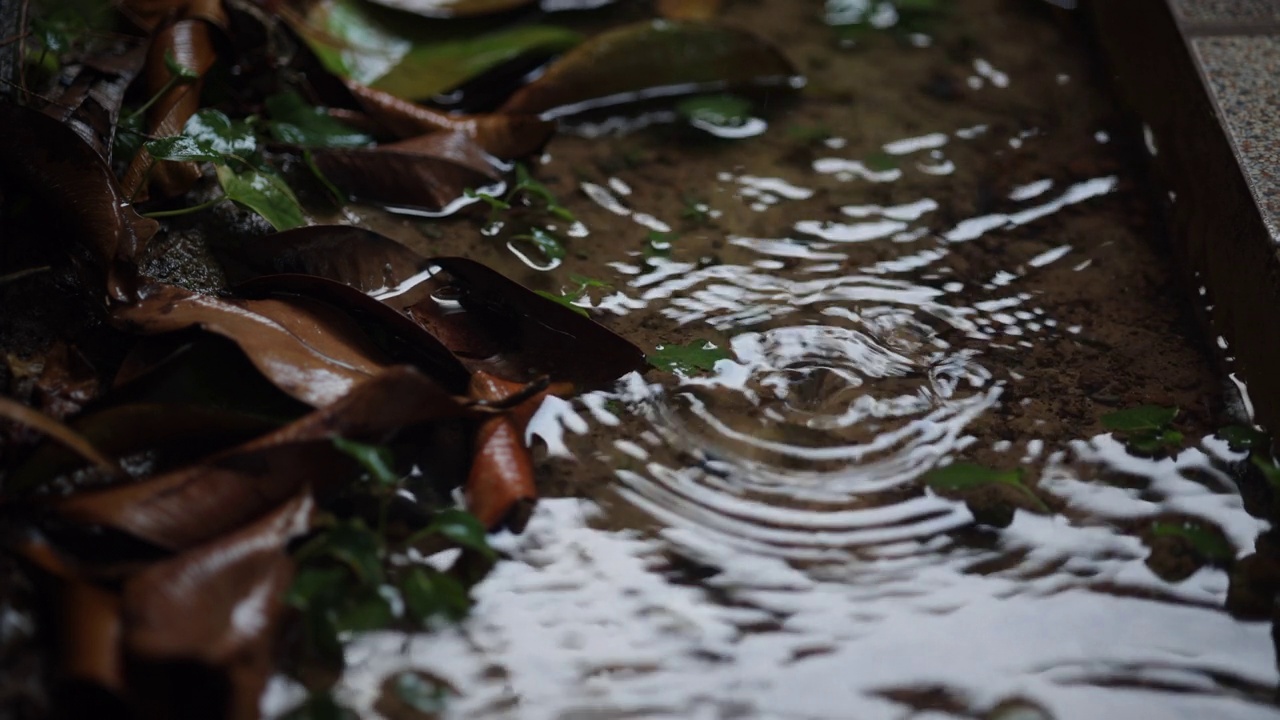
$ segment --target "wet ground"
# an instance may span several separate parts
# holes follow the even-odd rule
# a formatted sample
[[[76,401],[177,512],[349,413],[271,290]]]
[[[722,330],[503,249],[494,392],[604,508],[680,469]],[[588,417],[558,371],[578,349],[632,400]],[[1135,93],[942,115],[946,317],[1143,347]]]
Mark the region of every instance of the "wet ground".
[[[1267,523],[1247,513],[1234,477],[1244,456],[1212,436],[1217,428],[1248,420],[1247,402],[1213,363],[1187,291],[1172,265],[1127,137],[1073,16],[1040,3],[969,0],[926,33],[877,32],[846,48],[823,19],[822,3],[730,2],[724,17],[776,41],[809,78],[798,98],[762,109],[763,133],[741,140],[716,139],[660,110],[623,120],[582,122],[550,144],[534,171],[580,219],[563,230],[570,254],[548,271],[509,248],[510,228],[484,233],[484,214],[448,221],[390,218],[356,207],[349,214],[430,254],[467,253],[540,290],[573,290],[575,274],[601,281],[580,302],[598,319],[647,349],[704,340],[728,353],[711,371],[626,377],[615,389],[546,404],[535,424],[545,498],[524,534],[497,539],[509,556],[476,590],[477,606],[464,625],[428,635],[372,634],[354,642],[340,697],[373,717],[386,679],[409,667],[427,671],[457,688],[446,715],[461,718],[1255,718],[1280,716],[1270,618],[1230,588],[1230,558],[1248,556]],[[1140,457],[1101,425],[1104,414],[1145,403],[1178,408],[1182,441],[1156,457]],[[922,475],[951,461],[1024,472],[1023,485],[962,492],[927,487]],[[1193,526],[1227,543],[1224,557],[1208,558],[1158,529]],[[281,680],[266,701],[285,708],[296,692]]]

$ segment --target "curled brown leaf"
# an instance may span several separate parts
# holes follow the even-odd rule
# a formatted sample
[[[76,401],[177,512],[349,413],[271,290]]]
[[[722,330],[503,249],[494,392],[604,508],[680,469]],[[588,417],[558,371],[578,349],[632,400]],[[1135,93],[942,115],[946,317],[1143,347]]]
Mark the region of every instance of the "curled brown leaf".
[[[41,432],[79,455],[105,473],[112,477],[123,478],[128,476],[117,463],[104,455],[80,434],[71,428],[38,411],[4,397],[0,397],[0,417],[23,425]]]

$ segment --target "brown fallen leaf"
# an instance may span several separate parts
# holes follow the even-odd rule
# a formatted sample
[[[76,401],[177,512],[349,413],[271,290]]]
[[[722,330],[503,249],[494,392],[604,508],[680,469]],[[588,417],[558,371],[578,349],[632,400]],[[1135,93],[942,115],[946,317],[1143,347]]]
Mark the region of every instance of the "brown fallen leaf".
[[[50,95],[33,98],[33,106],[72,129],[98,154],[109,162],[120,111],[126,90],[140,71],[146,58],[147,46],[141,38],[119,37],[106,48],[88,57],[82,62],[63,69],[61,80]]]
[[[445,271],[424,286],[438,294],[447,288],[457,299],[443,304],[434,297],[411,294],[387,300],[401,306],[449,346],[469,368],[524,381],[546,376],[581,387],[596,387],[608,384],[630,371],[641,371],[647,366],[642,350],[598,323],[528,289],[481,264],[465,258],[447,257],[431,260]],[[450,347],[450,342],[465,343]]]
[[[252,524],[172,558],[151,565],[127,580],[123,593],[123,642],[135,668],[131,674],[133,695],[146,709],[143,714],[152,717],[176,717],[189,713],[193,696],[215,706],[201,709],[200,716],[247,720],[258,717],[258,701],[271,671],[276,630],[283,610],[283,595],[293,577],[293,562],[284,551],[289,541],[311,530],[314,502],[308,489]],[[207,687],[191,686],[191,664],[199,665],[210,677],[225,677],[225,696],[207,695]]]
[[[212,68],[217,58],[213,37],[213,26],[203,19],[184,19],[160,29],[154,37],[148,54],[145,77],[148,94],[159,96],[147,111],[147,130],[152,137],[165,137],[180,134],[189,118],[199,110],[204,75]],[[173,197],[187,192],[201,176],[197,163],[168,161],[155,162],[146,149],[142,148],[132,160],[121,182],[128,196],[140,200],[147,199],[145,183],[161,197]],[[198,76],[194,81],[171,84],[173,76],[165,57]]]
[[[512,95],[500,109],[503,113],[537,115],[548,118],[644,99],[743,85],[787,86],[796,73],[792,64],[772,45],[745,31],[705,22],[660,20],[641,22],[601,33],[562,56],[547,72]]]
[[[354,199],[372,202],[394,209],[413,211],[431,215],[446,214],[458,208],[466,190],[491,185],[501,177],[490,158],[465,134],[458,132],[437,132],[402,141],[368,148],[313,149],[313,157],[318,168],[333,184]]]
[[[127,477],[127,473],[115,462],[104,455],[79,433],[45,414],[7,398],[0,397],[0,417],[39,431],[79,455],[109,476],[122,479]]]
[[[258,237],[226,250],[227,260],[224,264],[234,283],[265,275],[298,274],[317,276],[345,284],[365,293],[393,288],[428,270],[429,261],[396,241],[372,231],[357,227],[341,225],[315,225]]]
[[[676,20],[709,20],[715,17],[721,6],[723,0],[657,0],[656,4],[659,14],[666,18]]]
[[[106,298],[119,302],[131,302],[136,294],[137,270],[133,261],[158,227],[156,222],[138,215],[122,192],[106,162],[74,131],[42,113],[28,108],[0,103],[0,187],[18,188],[32,194],[62,232],[88,248],[94,257]]]
[[[509,160],[527,155],[542,147],[555,131],[555,124],[530,115],[495,114],[481,115],[451,115],[348,80],[346,86],[367,115],[391,133],[401,138],[408,138],[435,132],[459,132],[471,138],[480,148],[497,157]]]
[[[354,387],[379,373],[389,363],[355,322],[331,305],[304,298],[245,300],[214,298],[169,285],[150,285],[135,304],[116,308],[112,319],[123,328],[143,334],[169,333],[196,326],[235,341],[260,371],[286,393],[313,406],[326,406],[347,394]]]
[[[532,512],[537,496],[532,459],[524,437],[528,423],[548,394],[565,393],[569,388],[558,386],[540,391],[498,416],[481,421],[475,440],[476,452],[465,488],[468,510],[488,528],[506,525],[518,532],[522,530]],[[506,380],[478,370],[471,379],[471,397],[497,403],[516,397],[527,390],[525,385]]]
[[[378,442],[404,427],[445,419],[475,417],[484,413],[463,403],[411,367],[391,367],[357,387],[341,399],[267,435],[207,459],[194,466],[134,484],[78,494],[56,503],[60,515],[76,523],[109,526],[170,550],[188,548],[207,541],[248,522],[297,493],[308,482],[320,492],[353,479],[358,473],[356,464],[331,445],[334,436]]]

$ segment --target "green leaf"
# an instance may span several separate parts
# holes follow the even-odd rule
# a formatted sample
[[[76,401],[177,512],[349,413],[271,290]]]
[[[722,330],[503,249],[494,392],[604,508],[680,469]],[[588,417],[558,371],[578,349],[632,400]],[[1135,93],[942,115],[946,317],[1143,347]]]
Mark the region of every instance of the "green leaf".
[[[169,71],[172,77],[181,81],[190,82],[199,79],[199,73],[192,69],[178,63],[174,57],[171,51],[166,51],[163,58],[165,66]]]
[[[604,289],[613,288],[610,283],[578,274],[569,274],[569,281],[580,285],[582,289],[589,288],[600,288]]]
[[[286,602],[291,606],[298,609],[306,609],[316,604],[325,602],[325,598],[339,596],[351,577],[350,571],[342,567],[303,567],[298,570],[286,596]]]
[[[1254,466],[1258,468],[1273,489],[1280,490],[1280,468],[1270,458],[1264,457],[1258,453],[1253,453],[1250,459]]]
[[[488,543],[486,529],[475,516],[465,511],[451,508],[439,511],[426,531],[436,533],[445,537],[459,546],[473,550],[490,559],[496,559],[496,553]]]
[[[270,131],[273,137],[281,142],[308,147],[359,147],[372,144],[373,138],[352,128],[332,117],[322,109],[308,104],[295,92],[285,92],[267,98],[265,102],[268,113],[272,120]]]
[[[1203,559],[1216,563],[1230,562],[1235,556],[1235,550],[1219,530],[1188,520],[1178,522],[1158,521],[1151,523],[1151,533],[1156,536],[1173,536],[1185,539]]]
[[[1265,449],[1269,441],[1269,436],[1264,432],[1252,427],[1238,425],[1225,427],[1216,432],[1215,436],[1227,442],[1231,450],[1239,452]]]
[[[583,40],[580,34],[564,28],[541,25],[528,25],[499,30],[468,38],[417,44],[384,74],[369,83],[373,87],[404,98],[424,100],[453,89],[488,71],[523,55],[534,53],[550,55],[572,48]]]
[[[525,240],[534,245],[548,260],[561,260],[566,257],[567,252],[560,240],[552,233],[543,228],[531,228],[530,233],[517,235],[511,239],[516,240]]]
[[[963,490],[994,483],[1003,483],[1025,488],[1022,484],[1023,469],[1019,468],[1005,471],[998,470],[975,464],[958,462],[946,466],[934,468],[924,475],[923,480],[931,488],[938,490]]]
[[[318,558],[329,558],[346,566],[363,585],[376,585],[381,583],[383,575],[381,556],[382,544],[380,538],[359,520],[351,520],[335,524],[313,540],[300,553],[300,562]]]
[[[898,162],[895,157],[884,152],[875,152],[865,158],[863,161],[864,166],[872,172],[886,172],[898,168]]]
[[[1154,431],[1164,430],[1178,415],[1179,409],[1152,405],[1143,405],[1106,414],[1102,416],[1101,421],[1104,427],[1110,430],[1118,432]]]
[[[280,720],[358,720],[358,714],[338,703],[328,691],[313,693],[305,701],[282,716]]]
[[[193,115],[185,124],[182,134],[198,142],[201,147],[206,147],[222,156],[239,158],[248,162],[257,152],[257,139],[251,123],[245,120],[233,120],[220,111],[212,109],[204,109]]]
[[[440,617],[456,621],[465,616],[471,605],[467,592],[460,582],[446,574],[430,569],[414,567],[402,576],[400,583],[400,589],[408,616],[418,623],[425,625],[435,618]]]
[[[225,155],[214,148],[210,142],[185,135],[177,135],[146,142],[143,145],[154,159],[184,162],[206,162],[225,163]]]
[[[702,371],[712,371],[717,361],[731,358],[729,353],[707,341],[695,340],[685,345],[671,345],[659,346],[648,357],[649,363],[658,369],[685,374],[692,374]]]
[[[645,257],[652,257],[656,256],[665,257],[669,255],[673,245],[673,241],[677,236],[673,233],[665,233],[654,231],[650,231],[647,236],[647,241],[645,249]]]
[[[292,191],[278,175],[255,169],[248,169],[239,173],[224,165],[220,165],[216,169],[218,179],[227,197],[255,211],[265,219],[277,230],[281,231],[306,225],[301,208]]]
[[[335,437],[331,440],[336,448],[354,459],[369,473],[370,477],[378,483],[385,486],[396,486],[402,477],[394,469],[394,458],[388,447],[360,442],[340,437]]]
[[[687,119],[694,122],[700,122],[719,127],[740,127],[751,119],[752,106],[749,101],[739,96],[727,94],[691,97],[676,104],[676,110]]]
[[[437,715],[444,710],[448,694],[447,688],[439,683],[431,682],[418,673],[408,671],[399,673],[394,679],[393,686],[396,695],[408,705],[418,711],[431,715]]]
[[[338,632],[361,632],[387,628],[395,621],[396,617],[390,600],[380,587],[363,587],[353,591],[343,597],[341,602],[328,608]]]

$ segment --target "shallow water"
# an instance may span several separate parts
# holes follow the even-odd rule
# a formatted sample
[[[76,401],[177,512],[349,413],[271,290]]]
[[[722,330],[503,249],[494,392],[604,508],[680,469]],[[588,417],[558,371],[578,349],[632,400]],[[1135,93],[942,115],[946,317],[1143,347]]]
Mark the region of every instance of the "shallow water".
[[[546,494],[527,530],[494,543],[509,556],[475,589],[475,612],[462,626],[420,636],[376,632],[353,642],[339,696],[370,718],[380,714],[383,683],[406,668],[426,671],[458,689],[446,716],[460,718],[1254,718],[1280,716],[1271,621],[1239,621],[1226,612],[1229,571],[1208,564],[1172,570],[1151,557],[1153,518],[1193,519],[1220,529],[1240,558],[1269,525],[1247,513],[1234,478],[1244,456],[1211,435],[1218,427],[1247,419],[1247,401],[1211,365],[1131,160],[1142,147],[1126,140],[1070,15],[1023,2],[967,1],[935,32],[896,39],[889,33],[843,49],[822,20],[821,3],[731,3],[727,18],[775,39],[810,77],[799,100],[763,111],[764,133],[741,141],[715,140],[671,121],[670,113],[581,124],[551,143],[536,172],[582,220],[569,234],[570,257],[550,272],[531,269],[477,217],[425,225],[358,210],[361,219],[429,253],[466,252],[540,289],[572,288],[571,273],[604,280],[584,301],[596,317],[646,347],[704,339],[730,352],[708,374],[628,376],[615,388],[545,405],[532,427]],[[1001,498],[1020,507],[1006,529],[977,525],[967,504],[924,487],[922,473],[953,460],[1024,470],[1034,493]],[[1185,446],[1171,457],[1138,458],[1100,425],[1103,413],[1145,403],[1180,407]],[[284,706],[295,690],[275,683],[267,705]],[[671,233],[668,253],[653,254],[649,233]]]

